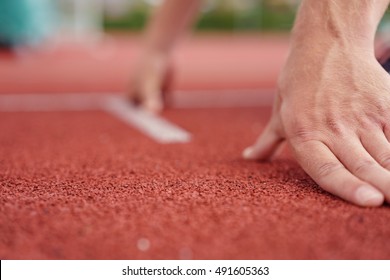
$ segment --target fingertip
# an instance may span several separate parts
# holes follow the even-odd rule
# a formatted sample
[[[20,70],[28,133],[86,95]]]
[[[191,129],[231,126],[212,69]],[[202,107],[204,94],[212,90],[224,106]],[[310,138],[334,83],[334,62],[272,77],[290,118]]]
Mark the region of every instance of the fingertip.
[[[358,188],[355,193],[356,199],[359,205],[366,207],[376,207],[381,206],[384,202],[385,199],[383,194],[373,187],[368,185],[363,185]]]
[[[254,149],[251,145],[250,147],[248,147],[245,149],[244,150],[242,153],[242,157],[245,159],[249,160],[254,159],[253,155],[254,153]]]
[[[147,111],[151,113],[157,114],[162,112],[164,108],[163,101],[160,99],[162,98],[149,98],[143,102],[142,107]]]

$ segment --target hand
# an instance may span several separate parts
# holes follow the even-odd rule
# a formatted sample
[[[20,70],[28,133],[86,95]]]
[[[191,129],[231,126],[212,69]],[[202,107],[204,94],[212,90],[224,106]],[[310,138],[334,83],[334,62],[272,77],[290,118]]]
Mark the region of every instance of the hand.
[[[266,160],[271,158],[281,143],[286,140],[290,146],[298,162],[307,173],[325,190],[348,201],[361,206],[381,206],[385,198],[390,203],[390,77],[376,60],[373,53],[360,49],[355,50],[334,45],[324,50],[303,49],[292,51],[279,81],[279,88],[275,101],[271,119],[255,144],[244,151],[244,158],[251,159]]]
[[[138,64],[136,68],[128,94],[128,98],[135,104],[140,106],[147,111],[153,113],[159,113],[163,110],[165,103],[165,95],[170,78],[169,67],[169,60],[168,55],[162,54],[145,54]]]
[[[178,39],[183,32],[187,30],[195,18],[200,8],[202,1],[198,0],[190,0],[186,1],[178,0],[165,0],[149,22],[145,32],[145,36],[142,47],[143,53],[140,61],[136,70],[128,96],[130,100],[152,113],[158,113],[163,110],[167,96],[164,95],[170,82],[172,74],[170,70],[170,56]]]

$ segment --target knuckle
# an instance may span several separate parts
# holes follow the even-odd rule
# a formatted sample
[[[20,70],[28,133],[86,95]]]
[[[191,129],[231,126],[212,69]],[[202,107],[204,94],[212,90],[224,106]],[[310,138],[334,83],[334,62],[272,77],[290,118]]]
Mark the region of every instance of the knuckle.
[[[318,175],[321,177],[326,177],[331,175],[337,171],[344,168],[344,167],[341,163],[335,162],[325,162],[318,167]]]
[[[363,160],[356,162],[356,164],[354,166],[352,171],[355,173],[364,173],[368,171],[377,164],[374,161],[370,160]]]
[[[343,123],[339,121],[336,117],[331,116],[329,116],[324,119],[325,129],[333,134],[333,135],[338,136],[342,136],[345,131],[345,127]]]
[[[383,125],[381,120],[373,117],[367,117],[369,118],[361,119],[359,121],[359,126],[362,130],[363,131],[370,131],[374,129],[382,129]]]
[[[390,152],[387,152],[380,154],[378,158],[380,164],[385,167],[388,168],[390,167]]]
[[[356,115],[361,117],[357,118],[357,119],[359,127],[360,127],[364,130],[376,129],[378,128],[383,129],[384,125],[386,124],[386,120],[388,116],[388,114],[385,110],[379,113],[375,111],[375,109],[372,110],[372,111],[364,113],[359,115],[358,112]]]
[[[309,142],[314,140],[319,141],[333,142],[335,139],[342,140],[348,139],[350,136],[350,130],[347,129],[344,124],[332,118],[328,118],[322,121],[320,126],[317,122],[311,123],[310,125],[304,124],[297,124],[294,128],[291,134],[290,134],[295,141],[299,143],[304,143]]]
[[[313,133],[310,131],[306,129],[298,129],[295,133],[295,137],[302,142],[307,142],[311,140],[315,140],[313,138]]]
[[[305,126],[300,126],[295,128],[292,134],[292,139],[299,143],[304,143],[318,139],[317,134],[314,130]]]

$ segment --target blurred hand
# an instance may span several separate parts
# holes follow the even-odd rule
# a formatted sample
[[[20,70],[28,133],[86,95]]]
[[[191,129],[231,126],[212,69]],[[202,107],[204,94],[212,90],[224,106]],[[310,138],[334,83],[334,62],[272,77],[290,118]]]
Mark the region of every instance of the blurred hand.
[[[164,107],[164,96],[169,80],[169,58],[168,54],[145,54],[138,64],[135,70],[128,94],[130,101],[146,110],[147,111],[153,113],[160,113]]]
[[[145,36],[142,47],[143,54],[135,73],[128,96],[130,100],[152,113],[160,113],[164,107],[165,92],[171,80],[170,57],[179,38],[190,26],[193,22],[200,8],[202,0],[190,0],[186,1],[178,0],[165,0],[151,18],[145,31]]]
[[[246,159],[267,160],[271,158],[281,143],[286,140],[290,146],[298,162],[307,173],[325,190],[348,201],[361,206],[381,206],[385,198],[390,203],[390,77],[382,68],[370,51],[331,44],[325,49],[311,47],[292,50],[279,81],[279,87],[275,102],[271,119],[254,145],[246,149],[243,154]]]

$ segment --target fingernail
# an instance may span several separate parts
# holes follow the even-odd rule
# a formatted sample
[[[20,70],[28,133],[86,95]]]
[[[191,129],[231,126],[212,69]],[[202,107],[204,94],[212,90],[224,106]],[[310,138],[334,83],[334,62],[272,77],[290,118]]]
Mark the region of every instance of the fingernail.
[[[360,203],[364,206],[377,206],[382,204],[384,199],[384,198],[383,194],[373,188],[374,187],[368,186],[360,186],[356,192],[356,196],[359,202]]]
[[[252,147],[248,147],[243,151],[242,155],[244,159],[251,159],[252,157],[253,152],[253,148]]]

